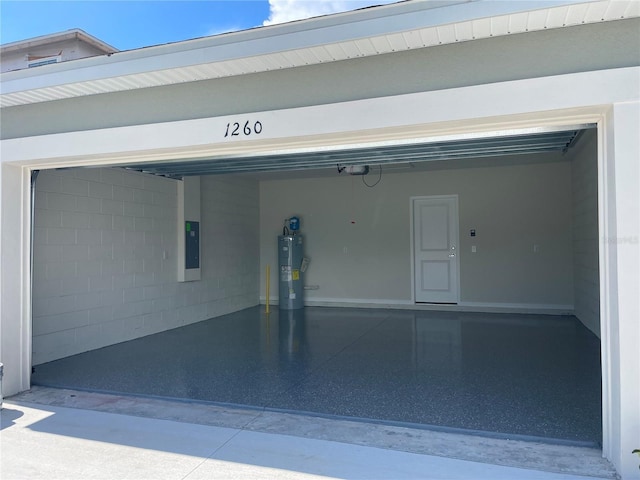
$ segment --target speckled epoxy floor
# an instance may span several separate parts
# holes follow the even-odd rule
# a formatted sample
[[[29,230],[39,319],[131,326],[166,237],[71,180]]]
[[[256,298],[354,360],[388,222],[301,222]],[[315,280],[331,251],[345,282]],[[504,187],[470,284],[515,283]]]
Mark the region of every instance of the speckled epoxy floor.
[[[575,318],[554,316],[307,307],[297,311],[273,311],[267,319],[263,308],[254,308],[37,366],[32,379],[34,384],[93,390],[174,397],[399,422],[405,422],[482,431],[599,443],[601,438],[600,341]]]

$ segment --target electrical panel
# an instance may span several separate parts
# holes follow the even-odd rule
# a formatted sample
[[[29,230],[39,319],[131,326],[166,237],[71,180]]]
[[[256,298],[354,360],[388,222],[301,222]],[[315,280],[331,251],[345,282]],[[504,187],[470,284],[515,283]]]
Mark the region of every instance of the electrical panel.
[[[199,222],[193,221],[185,221],[185,269],[195,269],[200,268],[199,256],[200,250],[199,227]]]

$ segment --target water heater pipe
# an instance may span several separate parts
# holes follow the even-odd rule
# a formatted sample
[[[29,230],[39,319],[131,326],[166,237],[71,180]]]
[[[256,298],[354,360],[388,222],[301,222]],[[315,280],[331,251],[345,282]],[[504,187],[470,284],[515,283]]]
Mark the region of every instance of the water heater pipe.
[[[268,314],[270,313],[269,306],[270,308],[270,265],[266,265],[266,306],[265,313]]]

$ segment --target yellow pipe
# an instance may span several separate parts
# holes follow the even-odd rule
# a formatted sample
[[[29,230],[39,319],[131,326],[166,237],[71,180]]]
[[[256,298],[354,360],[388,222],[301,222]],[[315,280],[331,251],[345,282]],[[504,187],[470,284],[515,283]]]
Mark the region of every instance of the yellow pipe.
[[[268,314],[270,313],[269,307],[270,297],[270,265],[266,265],[266,308],[265,313]]]

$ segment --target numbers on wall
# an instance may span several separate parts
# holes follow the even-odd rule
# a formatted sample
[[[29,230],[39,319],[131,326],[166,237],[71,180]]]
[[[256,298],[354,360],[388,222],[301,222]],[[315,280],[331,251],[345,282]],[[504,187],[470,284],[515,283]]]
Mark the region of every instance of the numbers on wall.
[[[240,122],[231,122],[226,124],[226,128],[224,138],[244,136],[258,135],[262,133],[263,127],[262,123],[259,121],[252,122],[248,120],[243,124]]]

